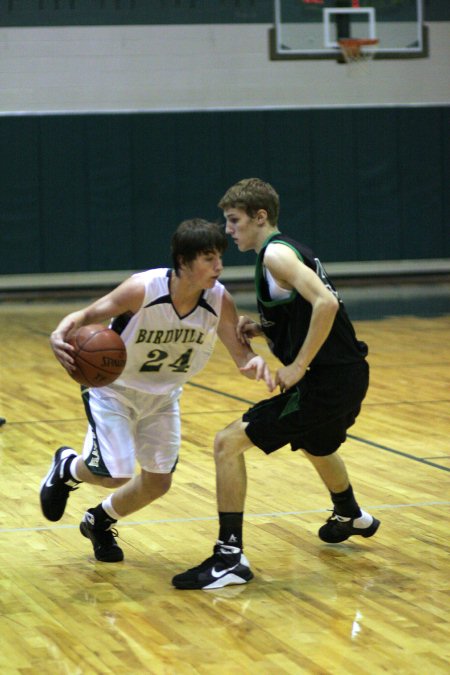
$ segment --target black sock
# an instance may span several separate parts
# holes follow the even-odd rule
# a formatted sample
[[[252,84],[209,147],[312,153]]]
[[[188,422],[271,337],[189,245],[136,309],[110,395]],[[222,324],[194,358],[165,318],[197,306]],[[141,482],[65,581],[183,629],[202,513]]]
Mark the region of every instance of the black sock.
[[[109,516],[104,510],[101,503],[93,508],[88,509],[87,513],[94,517],[94,522],[90,524],[96,527],[104,529],[108,529],[112,525],[118,521]]]
[[[330,492],[331,498],[335,508],[335,512],[340,516],[352,518],[357,518],[361,516],[361,511],[357,502],[354,496],[352,486],[350,485],[344,492],[337,493]]]
[[[219,540],[228,545],[234,546],[242,549],[243,512],[219,512],[219,522],[220,526],[219,533]]]

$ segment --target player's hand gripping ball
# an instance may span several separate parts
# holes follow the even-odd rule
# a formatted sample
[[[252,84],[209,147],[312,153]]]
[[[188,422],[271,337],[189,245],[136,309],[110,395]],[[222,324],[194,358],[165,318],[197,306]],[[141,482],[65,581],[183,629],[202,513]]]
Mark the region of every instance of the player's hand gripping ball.
[[[75,349],[73,356],[75,362],[76,370],[70,373],[71,377],[80,384],[93,387],[102,387],[112,383],[119,377],[125,367],[127,355],[125,345],[121,337],[114,331],[100,324],[84,325],[68,336],[67,340]]]

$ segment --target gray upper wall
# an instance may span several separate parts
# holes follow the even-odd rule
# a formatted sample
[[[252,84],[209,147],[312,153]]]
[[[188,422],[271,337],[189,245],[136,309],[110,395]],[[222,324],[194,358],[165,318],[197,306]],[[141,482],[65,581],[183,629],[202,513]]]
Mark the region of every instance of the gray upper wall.
[[[157,25],[76,26],[13,28],[0,28],[0,114],[41,114],[74,112],[173,111],[192,110],[338,107],[448,104],[450,99],[450,22],[431,22],[429,26],[429,57],[416,59],[377,60],[367,68],[350,69],[333,61],[271,61],[269,54],[269,24]]]

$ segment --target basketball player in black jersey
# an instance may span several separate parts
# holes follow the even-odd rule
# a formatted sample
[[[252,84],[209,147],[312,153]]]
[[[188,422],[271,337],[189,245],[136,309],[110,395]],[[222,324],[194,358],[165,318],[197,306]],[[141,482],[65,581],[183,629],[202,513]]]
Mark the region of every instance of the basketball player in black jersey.
[[[337,450],[345,440],[347,429],[354,424],[368,387],[367,345],[357,339],[343,304],[320,262],[308,248],[281,233],[278,228],[279,198],[272,186],[256,178],[241,180],[229,189],[219,203],[226,217],[226,228],[241,252],[255,250],[258,254],[255,271],[259,324],[246,316],[240,317],[237,329],[238,337],[245,344],[258,335],[264,335],[273,353],[282,362],[274,377],[280,393],[253,406],[239,419],[217,434],[215,440],[215,455],[219,520],[219,537],[212,556],[199,565],[172,578],[174,586],[181,589],[210,589],[248,582],[253,576],[243,550],[242,526],[246,488],[245,451],[254,445],[268,454],[286,445],[291,445],[292,450],[302,450],[314,467],[330,493],[333,506],[333,514],[318,531],[319,538],[326,543],[340,543],[355,535],[370,537],[379,529],[379,521],[359,507],[354,495],[345,465]]]

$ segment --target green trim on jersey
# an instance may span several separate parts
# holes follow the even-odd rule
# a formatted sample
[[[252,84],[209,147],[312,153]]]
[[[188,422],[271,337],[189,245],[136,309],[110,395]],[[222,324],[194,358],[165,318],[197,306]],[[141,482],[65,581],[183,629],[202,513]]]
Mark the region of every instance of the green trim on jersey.
[[[259,255],[256,263],[255,272],[255,285],[257,298],[264,306],[269,307],[285,304],[292,302],[297,294],[297,290],[294,288],[290,293],[288,298],[281,300],[264,300],[260,294],[260,280],[264,277],[263,270],[263,256]],[[281,240],[271,239],[282,233],[278,232],[270,235],[263,243],[260,253],[266,249],[269,244],[274,243],[278,243],[287,246],[294,251],[298,259],[304,264],[304,258],[294,246],[287,242]]]

